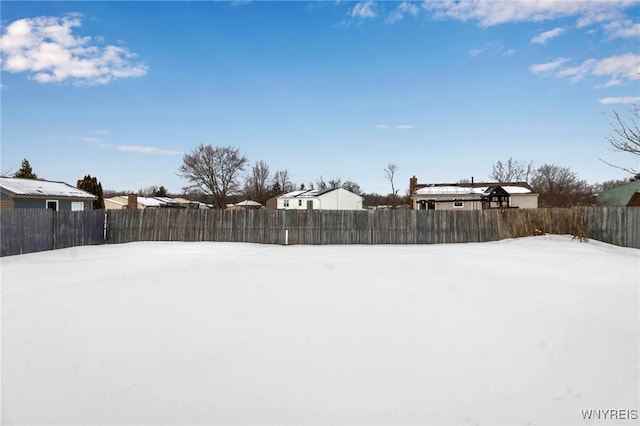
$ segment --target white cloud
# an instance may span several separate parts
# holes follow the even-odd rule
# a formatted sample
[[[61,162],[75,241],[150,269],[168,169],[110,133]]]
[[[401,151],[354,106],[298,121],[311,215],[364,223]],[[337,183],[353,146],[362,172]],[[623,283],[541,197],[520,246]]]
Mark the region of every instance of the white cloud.
[[[640,103],[640,97],[607,97],[599,100],[598,102],[602,104],[633,104]]]
[[[543,73],[547,72],[552,71],[558,68],[569,59],[565,58],[558,58],[553,61],[547,63],[537,64],[530,66],[530,71],[533,73]]]
[[[610,87],[624,84],[629,81],[640,80],[640,55],[632,54],[623,54],[601,59],[590,58],[575,66],[563,67],[568,60],[564,58],[560,58],[552,62],[544,64],[537,64],[530,67],[531,73],[538,73],[556,71],[555,77],[560,78],[568,78],[573,84],[590,76],[603,77],[610,78],[605,84],[598,87]]]
[[[577,66],[569,67],[561,69],[557,72],[556,77],[561,78],[570,78],[571,83],[575,83],[583,79],[590,74],[592,70],[594,65],[597,61],[594,59],[588,59],[581,64]]]
[[[401,20],[405,18],[406,13],[415,17],[419,12],[419,8],[414,4],[406,2],[402,2],[388,17],[385,22],[392,24]]]
[[[516,49],[509,49],[505,48],[504,44],[500,42],[494,42],[492,43],[485,43],[482,48],[474,49],[470,50],[467,54],[471,57],[476,57],[486,53],[490,53],[497,54],[503,56],[512,56],[516,53]]]
[[[613,38],[640,38],[640,23],[635,23],[630,20],[616,20],[604,25],[605,31],[606,29]]]
[[[539,44],[544,44],[549,40],[553,38],[557,37],[564,33],[566,31],[562,28],[558,27],[551,30],[543,32],[538,35],[531,40],[532,43]]]
[[[640,55],[632,54],[625,54],[610,57],[597,61],[594,67],[593,74],[599,76],[610,76],[612,79],[624,81],[624,79],[631,80],[640,80]]]
[[[374,126],[377,128],[384,129],[386,129],[390,128],[390,126],[385,124],[384,124],[379,124]]]
[[[458,1],[451,0],[435,1],[426,0],[422,7],[431,12],[436,19],[452,19],[464,21],[477,21],[481,27],[487,27],[508,23],[527,22],[542,22],[554,19],[569,17],[576,17],[578,26],[585,26],[595,23],[608,21],[621,16],[621,11],[635,4],[633,0],[601,2],[591,1],[498,1],[492,0]]]
[[[14,73],[25,72],[30,73],[32,78],[40,83],[59,82],[67,80],[85,84],[106,84],[117,78],[139,77],[148,73],[145,64],[132,62],[136,55],[125,48],[111,45],[101,47],[92,42],[91,37],[80,37],[72,34],[73,28],[82,26],[80,20],[76,15],[62,18],[46,16],[16,20],[7,26],[0,40],[0,53],[2,57],[2,70]]]
[[[414,128],[414,125],[408,124],[401,124],[394,127],[397,129],[403,130],[410,129]]]
[[[364,2],[360,2],[355,5],[351,13],[351,17],[356,18],[373,18],[377,16],[374,10],[374,1],[366,1]]]
[[[132,145],[123,145],[101,144],[100,147],[102,148],[111,149],[119,151],[123,151],[132,152],[143,154],[150,154],[173,155],[181,155],[185,154],[181,151],[171,150],[166,150],[161,148],[148,146]]]

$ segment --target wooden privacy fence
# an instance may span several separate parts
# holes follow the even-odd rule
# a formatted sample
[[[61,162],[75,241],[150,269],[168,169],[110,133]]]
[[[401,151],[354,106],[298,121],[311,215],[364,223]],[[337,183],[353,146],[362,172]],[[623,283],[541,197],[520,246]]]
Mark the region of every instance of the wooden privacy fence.
[[[544,234],[570,234],[582,239],[594,239],[625,247],[640,248],[640,208],[589,207],[565,209],[521,209],[466,211],[429,211],[401,210],[375,211],[331,211],[305,210],[299,211],[249,210],[245,211],[169,209],[90,211],[73,212],[30,209],[0,211],[1,256],[19,254],[74,246],[141,241],[201,241],[246,242],[274,244],[413,244],[480,242]]]
[[[76,246],[101,244],[105,242],[104,234],[105,214],[104,210],[72,211],[55,211],[43,209],[8,209],[0,211],[0,256],[14,255]]]
[[[640,248],[640,208],[614,208],[588,207],[565,209],[524,209],[461,211],[426,211],[404,210],[373,211],[263,210],[232,211],[224,210],[177,210],[169,209],[128,211],[128,210],[109,211],[107,215],[107,243],[121,243],[136,241],[212,241],[249,242],[273,244],[414,244],[480,242],[548,233],[573,235],[583,239],[591,238],[622,246]]]

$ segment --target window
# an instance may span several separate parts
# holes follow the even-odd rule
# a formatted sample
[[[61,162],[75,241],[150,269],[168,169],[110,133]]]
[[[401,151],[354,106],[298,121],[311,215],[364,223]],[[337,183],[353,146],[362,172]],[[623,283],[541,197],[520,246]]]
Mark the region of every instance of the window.
[[[302,205],[302,200],[298,200],[298,206],[301,207]]]
[[[46,208],[49,209],[56,211],[58,210],[58,201],[56,200],[47,200],[46,203]]]
[[[455,200],[453,206],[455,208],[462,208],[464,207],[464,203],[463,201]]]
[[[283,201],[284,207],[289,207],[289,200],[285,200]]]
[[[71,210],[74,211],[83,211],[84,209],[84,202],[72,202],[71,205]]]

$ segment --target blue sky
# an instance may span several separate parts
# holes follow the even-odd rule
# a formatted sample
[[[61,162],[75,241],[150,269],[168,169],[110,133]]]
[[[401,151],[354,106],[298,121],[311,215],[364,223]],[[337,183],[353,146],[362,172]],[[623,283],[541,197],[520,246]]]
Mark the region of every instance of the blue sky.
[[[321,177],[357,181],[365,192],[388,193],[391,188],[382,171],[389,162],[399,165],[395,186],[404,192],[413,174],[423,183],[450,182],[465,179],[488,180],[493,163],[510,157],[539,166],[546,163],[569,167],[590,183],[625,177],[624,173],[601,162],[599,157],[624,166],[639,167],[629,155],[611,152],[605,137],[611,134],[609,115],[615,110],[625,114],[640,98],[640,2],[499,2],[495,1],[435,2],[269,2],[176,2],[1,2],[2,38],[1,109],[1,172],[15,172],[26,157],[39,177],[73,183],[87,173],[99,178],[106,190],[136,190],[157,184],[178,193],[188,183],[176,175],[183,154],[202,144],[238,147],[251,163],[264,159],[273,171],[287,169],[294,183],[310,183]]]

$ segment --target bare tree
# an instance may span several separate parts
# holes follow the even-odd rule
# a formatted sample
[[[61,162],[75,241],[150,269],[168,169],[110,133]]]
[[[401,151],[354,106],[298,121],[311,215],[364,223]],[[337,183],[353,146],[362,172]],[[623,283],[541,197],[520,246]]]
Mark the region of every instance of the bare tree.
[[[314,189],[315,186],[320,190],[335,189],[342,188],[350,191],[357,194],[361,194],[362,192],[360,185],[355,182],[348,179],[343,182],[341,178],[335,178],[324,181],[322,176],[316,180],[315,185],[313,183],[309,183],[310,189]]]
[[[276,195],[282,192],[288,192],[293,191],[295,187],[291,181],[289,175],[288,170],[284,169],[275,172],[272,180],[272,194]]]
[[[577,174],[568,167],[564,167],[547,164],[544,165],[535,170],[532,176],[531,183],[533,190],[539,194],[539,202],[541,207],[566,207],[591,204],[592,189],[585,180],[578,179]]]
[[[492,166],[493,168],[490,177],[494,180],[501,183],[518,182],[529,182],[530,179],[533,172],[533,162],[528,163],[517,161],[510,157],[505,163],[499,161]]]
[[[593,191],[594,193],[598,193],[604,191],[623,185],[627,184],[631,181],[635,180],[635,178],[628,179],[622,179],[610,180],[599,183],[592,185]]]
[[[358,195],[361,195],[363,192],[359,184],[348,179],[342,184],[342,188]]]
[[[324,190],[329,188],[329,187],[328,183],[324,181],[323,177],[321,176],[320,178],[316,180],[315,184],[319,190]],[[315,187],[313,185],[309,185],[311,186],[311,190],[312,189]]]
[[[178,175],[186,179],[191,183],[190,188],[198,189],[207,195],[212,197],[214,206],[218,208],[226,208],[226,197],[232,193],[239,191],[238,177],[248,161],[246,157],[240,153],[238,149],[230,146],[224,147],[214,147],[210,145],[201,145],[183,156],[183,163],[179,168]]]
[[[330,189],[334,189],[341,188],[343,185],[341,178],[332,178],[334,179],[330,179],[327,183],[328,188]]]
[[[251,170],[251,173],[246,177],[244,190],[246,197],[259,203],[264,204],[271,195],[269,191],[268,184],[270,174],[268,165],[265,161],[261,160],[255,163]]]
[[[614,135],[606,137],[613,151],[621,152],[625,152],[636,156],[640,156],[640,129],[636,120],[640,118],[640,107],[637,103],[629,111],[632,115],[627,122],[614,110],[612,118],[614,122],[610,124],[613,130]],[[620,169],[633,175],[640,175],[640,170],[632,167],[625,167],[612,164],[600,158],[600,160],[613,167]]]
[[[392,205],[395,206],[396,204],[397,191],[395,188],[394,180],[396,172],[399,170],[399,166],[393,163],[389,163],[384,170],[385,174],[385,178],[390,181],[392,192],[391,190],[392,201]]]

